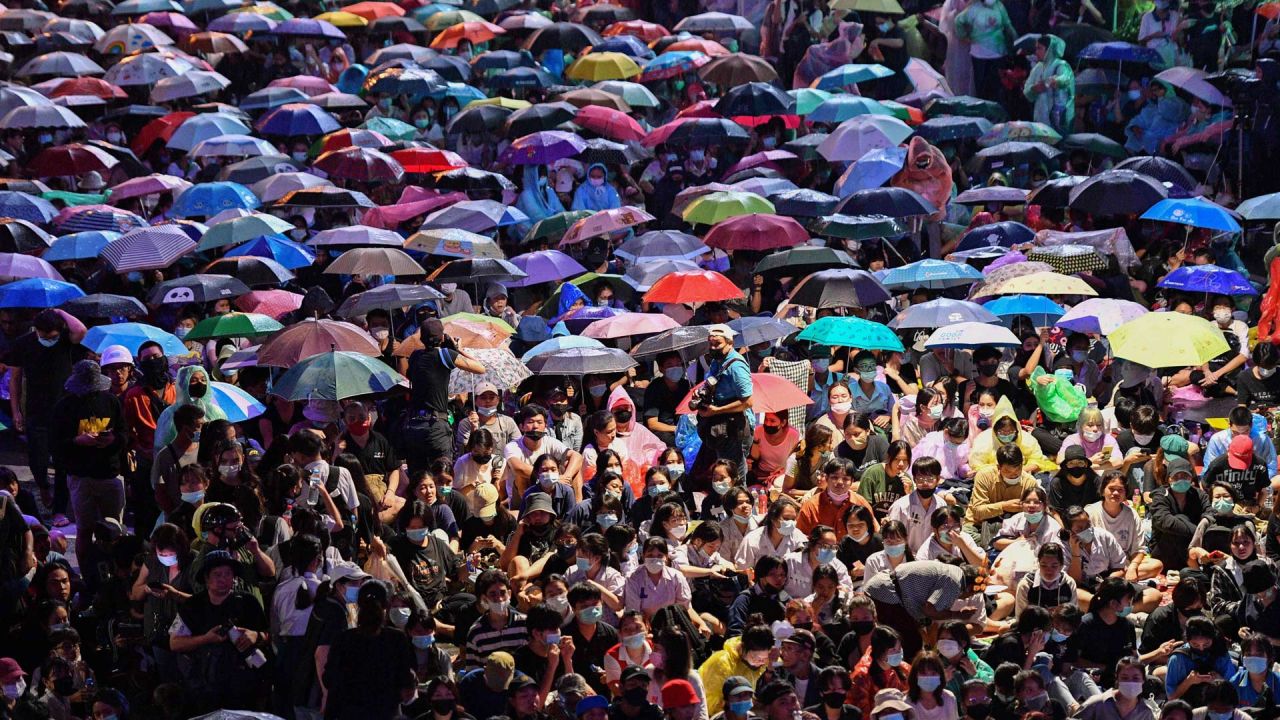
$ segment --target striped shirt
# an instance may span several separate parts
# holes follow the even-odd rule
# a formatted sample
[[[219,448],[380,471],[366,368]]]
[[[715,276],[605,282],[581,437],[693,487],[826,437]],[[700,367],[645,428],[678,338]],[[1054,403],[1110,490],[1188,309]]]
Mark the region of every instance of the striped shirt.
[[[481,668],[488,656],[493,652],[500,651],[511,653],[528,643],[528,633],[525,625],[526,615],[509,608],[507,622],[501,630],[494,630],[487,613],[478,618],[468,631],[466,643],[466,663],[468,668]]]
[[[884,572],[870,578],[864,586],[864,591],[874,600],[891,605],[899,605],[914,617],[923,617],[923,606],[928,602],[937,610],[949,609],[966,588],[962,568],[931,560],[903,562],[895,570],[899,581],[895,583],[890,572]],[[899,584],[902,591],[902,598],[897,591]]]

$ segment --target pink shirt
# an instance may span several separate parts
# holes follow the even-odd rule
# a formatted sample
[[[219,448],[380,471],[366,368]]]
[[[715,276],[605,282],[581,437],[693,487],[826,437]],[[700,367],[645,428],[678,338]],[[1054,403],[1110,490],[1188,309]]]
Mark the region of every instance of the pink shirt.
[[[769,436],[764,430],[763,425],[757,425],[754,432],[754,443],[759,452],[759,458],[753,466],[753,473],[762,483],[774,479],[784,471],[787,461],[800,441],[799,433],[795,428],[788,426],[785,431],[785,440],[776,446],[768,440]]]

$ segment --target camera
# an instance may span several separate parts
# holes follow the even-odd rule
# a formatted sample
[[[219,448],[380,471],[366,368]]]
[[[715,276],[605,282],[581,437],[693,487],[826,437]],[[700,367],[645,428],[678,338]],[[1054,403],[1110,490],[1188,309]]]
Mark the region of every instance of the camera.
[[[237,550],[245,546],[250,540],[252,536],[246,527],[242,526],[238,528],[233,536],[227,539],[226,544],[227,549],[233,551]]]
[[[719,380],[713,375],[707,377],[702,385],[694,391],[689,401],[690,410],[696,412],[703,409],[709,408],[713,405],[713,401],[715,390]]]

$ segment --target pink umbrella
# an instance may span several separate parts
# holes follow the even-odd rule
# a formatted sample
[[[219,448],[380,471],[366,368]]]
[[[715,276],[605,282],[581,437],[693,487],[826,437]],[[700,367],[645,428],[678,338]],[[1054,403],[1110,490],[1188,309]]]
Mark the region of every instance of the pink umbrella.
[[[0,282],[6,283],[17,280],[31,278],[40,278],[63,281],[63,276],[47,261],[35,256],[16,253],[0,253]]]
[[[316,160],[313,166],[325,172],[331,178],[347,179],[365,182],[384,181],[398,181],[404,176],[404,169],[395,159],[376,149],[352,146],[325,153]]]
[[[199,29],[192,21],[182,14],[174,12],[162,12],[158,11],[149,13],[141,17],[139,21],[156,27],[167,27],[174,30],[193,32]]]
[[[332,351],[349,351],[372,357],[378,357],[381,351],[371,337],[357,326],[346,322],[322,319],[308,319],[280,331],[262,344],[258,353],[258,361],[260,366],[290,367],[311,356]]]
[[[654,220],[653,216],[632,206],[623,206],[618,208],[601,211],[574,223],[564,236],[560,244],[561,247],[583,242],[590,238],[609,234]]]
[[[322,78],[308,75],[300,75],[272,80],[267,87],[288,87],[296,89],[311,97],[327,93],[338,92],[337,88]]]
[[[593,105],[581,108],[573,120],[574,124],[603,136],[620,142],[639,141],[646,136],[645,130],[633,119],[625,113],[609,108]]]
[[[725,175],[730,175],[745,170],[757,167],[767,167],[778,169],[785,163],[798,161],[799,157],[793,153],[785,150],[768,150],[750,155],[743,158],[728,169]]]
[[[706,235],[704,241],[707,246],[728,251],[740,250],[761,251],[800,246],[808,242],[809,234],[802,225],[792,218],[778,215],[755,214],[737,216],[723,221],[713,226]]]
[[[235,300],[236,307],[242,311],[263,314],[278,320],[285,315],[298,309],[301,305],[304,296],[299,294],[281,290],[257,290],[241,296]]]
[[[116,204],[127,199],[168,192],[178,194],[190,187],[191,183],[179,177],[158,173],[130,179],[113,186],[108,202],[112,204]]]
[[[372,208],[365,213],[361,220],[362,224],[377,228],[392,229],[409,219],[428,214],[442,208],[468,199],[466,195],[460,192],[440,193],[424,190],[410,185],[405,189],[399,201],[393,205]],[[413,191],[419,191],[412,196],[417,199],[408,199]]]
[[[649,334],[656,334],[680,326],[679,322],[665,314],[653,313],[624,313],[613,317],[594,321],[581,332],[582,336],[601,340]]]

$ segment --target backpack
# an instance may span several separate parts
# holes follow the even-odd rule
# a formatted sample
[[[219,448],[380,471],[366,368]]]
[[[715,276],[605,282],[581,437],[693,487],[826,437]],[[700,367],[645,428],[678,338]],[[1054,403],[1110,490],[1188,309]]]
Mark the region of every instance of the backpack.
[[[698,668],[710,657],[711,649],[707,641],[699,632],[691,620],[685,607],[680,605],[669,605],[658,609],[651,620],[652,633],[656,637],[661,630],[670,627],[674,627],[683,631],[690,641],[691,661],[691,667]]]
[[[325,483],[325,489],[333,499],[336,507],[343,518],[343,530],[330,533],[332,544],[346,560],[352,560],[356,546],[356,519],[355,514],[348,506],[344,497],[337,491],[342,469],[330,464]]]

